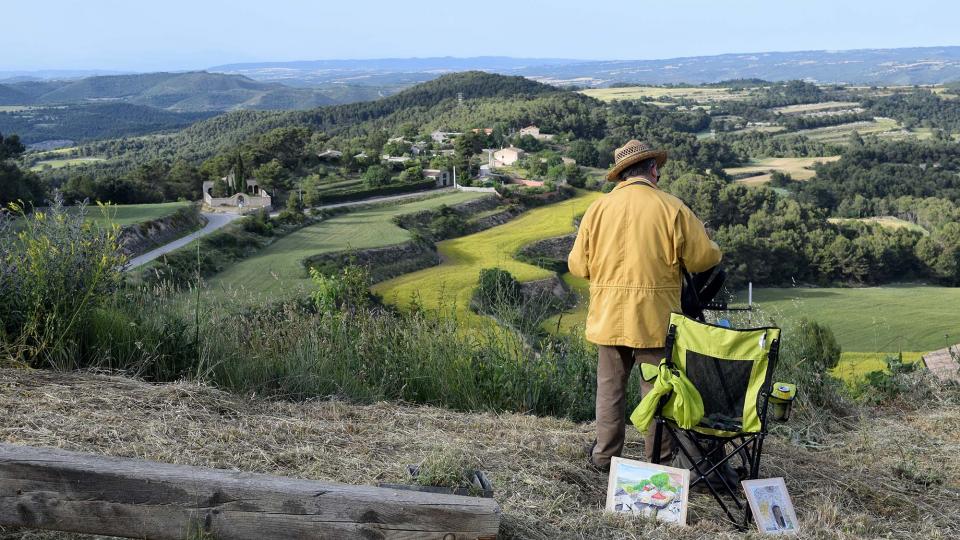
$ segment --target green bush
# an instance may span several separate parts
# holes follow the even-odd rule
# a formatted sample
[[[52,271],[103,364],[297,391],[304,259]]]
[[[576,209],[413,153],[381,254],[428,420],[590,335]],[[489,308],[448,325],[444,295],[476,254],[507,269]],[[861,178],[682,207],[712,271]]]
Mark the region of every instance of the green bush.
[[[124,258],[119,251],[118,240],[119,226],[103,227],[85,219],[87,209],[83,207],[67,212],[59,195],[48,209],[27,214],[20,206],[11,205],[11,214],[0,214],[0,362],[39,367],[69,368],[77,354],[84,322],[119,286]]]

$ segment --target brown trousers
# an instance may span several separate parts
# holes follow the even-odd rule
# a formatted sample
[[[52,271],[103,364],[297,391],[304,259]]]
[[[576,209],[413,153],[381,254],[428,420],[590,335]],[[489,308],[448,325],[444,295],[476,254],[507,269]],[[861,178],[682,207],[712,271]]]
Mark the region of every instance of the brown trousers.
[[[608,466],[612,457],[621,455],[624,446],[626,417],[626,392],[630,374],[636,362],[648,363],[658,365],[663,356],[663,348],[636,349],[624,346],[609,346],[599,345],[599,359],[597,373],[596,417],[597,441],[591,458],[596,466]],[[652,422],[644,438],[645,453],[647,461],[652,461],[653,455],[655,424]],[[669,460],[672,454],[672,446],[668,434],[664,433],[661,448],[661,463],[669,464]],[[646,395],[654,385],[641,379],[641,395]]]

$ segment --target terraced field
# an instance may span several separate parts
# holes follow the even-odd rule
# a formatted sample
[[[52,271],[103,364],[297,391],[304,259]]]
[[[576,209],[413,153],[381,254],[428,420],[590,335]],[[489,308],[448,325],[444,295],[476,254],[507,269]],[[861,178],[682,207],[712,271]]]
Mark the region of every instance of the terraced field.
[[[788,174],[795,180],[807,180],[816,175],[812,165],[819,163],[824,163],[838,160],[841,156],[828,156],[824,157],[802,158],[767,158],[752,161],[749,165],[742,167],[729,168],[725,169],[726,173],[732,176],[745,176],[737,181],[746,185],[760,185],[769,182],[772,172],[776,171]]]
[[[458,314],[466,320],[477,320],[468,308],[469,300],[477,283],[479,273],[482,268],[498,267],[508,271],[521,282],[550,277],[553,273],[542,268],[514,260],[513,255],[520,247],[541,239],[563,235],[575,231],[573,219],[583,212],[601,194],[594,192],[580,192],[574,198],[555,204],[531,210],[511,222],[472,235],[440,242],[437,247],[444,261],[441,265],[398,277],[373,286],[373,291],[383,296],[385,301],[400,306],[409,306],[416,295],[420,304],[427,308],[456,305]]]
[[[93,205],[87,207],[87,219],[100,224],[112,223],[122,226],[158,219],[174,213],[181,208],[185,208],[193,203],[187,202],[172,202],[170,203],[124,205],[109,205],[102,208]]]
[[[391,219],[396,216],[445,205],[452,205],[481,197],[486,194],[457,192],[405,203],[360,210],[335,217],[292,233],[278,240],[255,255],[231,266],[208,281],[209,289],[224,291],[241,288],[274,296],[289,296],[306,289],[309,285],[309,280],[301,262],[306,257],[321,253],[386,246],[401,243],[410,238],[409,232],[395,225]]]

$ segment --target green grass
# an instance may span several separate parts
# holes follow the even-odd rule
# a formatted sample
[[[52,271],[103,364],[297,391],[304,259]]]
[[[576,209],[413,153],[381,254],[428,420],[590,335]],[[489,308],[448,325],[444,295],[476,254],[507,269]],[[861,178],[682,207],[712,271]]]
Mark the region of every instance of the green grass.
[[[210,290],[222,290],[242,288],[278,296],[288,296],[309,286],[309,281],[301,261],[312,255],[330,252],[386,246],[401,243],[410,238],[409,232],[395,225],[391,220],[395,216],[419,211],[443,205],[453,205],[484,196],[477,193],[452,193],[426,199],[356,211],[331,218],[320,223],[303,228],[278,240],[255,255],[229,267],[209,280]]]
[[[184,201],[185,202],[176,202],[152,204],[120,205],[107,205],[102,209],[94,205],[88,206],[87,211],[87,219],[100,224],[116,224],[122,226],[158,219],[174,213],[182,208],[188,207],[192,203]]]
[[[91,157],[78,157],[74,158],[52,159],[39,161],[34,164],[31,168],[32,171],[39,171],[48,167],[50,168],[57,169],[70,166],[81,165],[103,161],[104,161],[104,158]]]
[[[425,308],[434,308],[455,303],[459,314],[464,320],[478,321],[468,309],[469,300],[477,283],[481,268],[499,267],[509,272],[521,282],[551,277],[553,273],[542,268],[521,262],[513,258],[513,254],[521,247],[538,240],[574,232],[573,220],[601,195],[595,192],[579,192],[574,198],[551,205],[531,210],[511,222],[472,235],[440,242],[437,247],[444,261],[441,265],[401,276],[373,286],[373,290],[384,297],[385,301],[403,306],[410,305],[415,295],[419,297],[419,301]]]
[[[799,319],[804,316],[830,326],[844,351],[863,352],[930,351],[960,341],[960,322],[956,307],[960,302],[960,288],[905,284],[879,287],[857,288],[764,288],[754,290],[754,302],[775,320]],[[740,293],[738,300],[743,301],[747,295]]]

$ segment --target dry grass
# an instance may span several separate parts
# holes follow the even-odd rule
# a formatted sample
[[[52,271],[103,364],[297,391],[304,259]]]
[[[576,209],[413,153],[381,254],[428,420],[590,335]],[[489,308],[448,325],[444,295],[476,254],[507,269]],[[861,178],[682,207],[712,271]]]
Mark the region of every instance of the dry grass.
[[[591,437],[592,425],[516,414],[465,414],[440,409],[383,403],[361,407],[337,401],[294,403],[241,398],[196,384],[149,385],[125,378],[35,371],[1,370],[0,401],[5,412],[0,421],[0,441],[186,464],[268,473],[356,484],[405,481],[405,465],[454,448],[471,456],[490,476],[503,513],[502,538],[761,538],[755,533],[743,535],[724,523],[714,502],[706,495],[693,494],[688,528],[676,529],[602,513],[605,476],[584,466],[581,445]],[[824,432],[824,417],[779,426],[767,443],[762,475],[786,477],[806,538],[955,538],[960,532],[960,511],[955,504],[960,496],[960,408],[954,394],[950,400],[918,410],[876,411],[863,423],[853,423],[827,439],[810,435]],[[59,533],[0,530],[0,538],[81,538]],[[643,455],[638,435],[630,432],[627,456]]]
[[[841,156],[827,156],[823,157],[797,158],[767,158],[753,161],[750,165],[746,166],[725,169],[726,173],[732,176],[742,176],[737,182],[752,186],[765,184],[769,182],[773,172],[781,172],[790,175],[794,180],[803,181],[814,177],[816,173],[812,167],[817,163],[828,163],[838,160]]]

